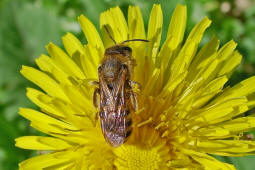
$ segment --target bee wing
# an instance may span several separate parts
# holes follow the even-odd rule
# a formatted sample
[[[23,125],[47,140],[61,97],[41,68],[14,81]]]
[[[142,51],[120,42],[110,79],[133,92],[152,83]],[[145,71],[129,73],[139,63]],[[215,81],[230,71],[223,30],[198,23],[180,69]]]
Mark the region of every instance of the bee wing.
[[[100,106],[104,106],[106,107],[101,107],[100,113],[101,127],[103,133],[106,141],[111,145],[115,147],[122,145],[130,134],[131,133],[131,129],[129,129],[131,121],[131,117],[126,118],[129,113],[129,108],[127,108],[125,100],[125,83],[127,74],[127,70],[126,68],[122,68],[118,77],[117,81],[114,83],[112,92],[107,92],[108,87],[104,81],[105,80],[101,81],[103,85],[105,84],[107,88],[107,89],[102,88],[105,90],[105,94],[101,94],[101,98],[103,98],[102,102],[105,102]],[[111,101],[113,105],[109,104],[110,102],[107,100],[111,100]],[[111,109],[114,108],[113,110]]]
[[[120,99],[120,105],[124,105],[125,103],[125,93],[124,95],[125,91],[125,83],[127,75],[128,72],[126,67],[124,67],[120,70],[120,74],[118,78],[118,79],[114,85],[114,87],[112,93],[115,100],[116,102],[116,99]]]
[[[111,145],[115,147],[119,146],[125,142],[126,136],[126,120],[124,116],[116,117],[116,113],[109,113],[106,118],[101,118],[101,125],[102,131],[107,142]]]
[[[100,95],[100,105],[101,107],[106,105],[107,102],[113,105],[114,104],[113,99],[113,98],[112,94],[107,85],[107,84],[104,79],[102,73],[99,72],[99,87],[101,92]]]

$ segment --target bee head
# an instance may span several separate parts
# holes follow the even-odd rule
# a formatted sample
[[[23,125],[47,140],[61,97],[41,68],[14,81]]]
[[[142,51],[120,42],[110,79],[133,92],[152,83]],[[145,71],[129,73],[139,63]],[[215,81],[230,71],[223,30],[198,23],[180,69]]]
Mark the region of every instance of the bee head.
[[[121,54],[122,56],[130,58],[132,53],[132,49],[128,46],[124,44],[132,41],[136,41],[149,42],[148,40],[142,39],[136,39],[126,40],[122,42],[119,44],[118,45],[115,39],[114,39],[110,33],[110,32],[105,24],[104,27],[109,36],[109,38],[113,41],[115,45],[111,47],[106,49],[105,54],[106,55],[116,55]]]
[[[106,48],[105,55],[122,55],[122,56],[130,58],[132,54],[132,49],[130,47],[122,45],[118,45],[111,47],[107,49]]]

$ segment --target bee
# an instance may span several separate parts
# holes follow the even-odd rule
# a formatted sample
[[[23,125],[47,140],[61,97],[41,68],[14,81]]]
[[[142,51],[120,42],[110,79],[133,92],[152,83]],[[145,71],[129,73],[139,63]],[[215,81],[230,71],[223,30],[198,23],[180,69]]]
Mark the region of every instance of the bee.
[[[105,28],[108,34],[115,44],[115,45],[106,49],[101,64],[98,68],[98,77],[99,81],[98,83],[99,87],[95,89],[93,97],[93,102],[96,108],[100,107],[99,108],[99,113],[101,128],[102,132],[107,143],[114,147],[118,147],[124,143],[130,135],[132,131],[132,119],[131,112],[137,111],[137,98],[134,92],[132,87],[135,83],[131,78],[135,64],[135,59],[132,58],[132,49],[128,46],[124,44],[130,41],[141,41],[148,42],[147,40],[139,39],[126,40],[119,44],[118,45],[111,35],[106,27]]]

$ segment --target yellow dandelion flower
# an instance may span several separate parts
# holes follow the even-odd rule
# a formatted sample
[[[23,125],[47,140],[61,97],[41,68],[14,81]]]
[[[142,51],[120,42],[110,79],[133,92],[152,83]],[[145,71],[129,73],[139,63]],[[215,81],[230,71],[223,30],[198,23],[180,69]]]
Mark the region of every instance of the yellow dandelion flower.
[[[163,17],[160,5],[155,4],[151,11],[148,30],[146,35],[141,12],[137,6],[130,6],[128,10],[128,17],[127,22],[119,7],[112,8],[100,15],[100,25],[102,33],[102,40],[94,25],[83,14],[78,18],[88,43],[84,46],[72,33],[67,33],[62,39],[66,52],[52,43],[46,47],[50,56],[42,55],[35,61],[41,70],[23,66],[21,72],[26,78],[40,87],[42,91],[32,88],[27,88],[27,97],[40,108],[40,112],[27,108],[21,108],[19,114],[31,121],[32,127],[48,135],[49,136],[24,136],[16,139],[16,146],[21,148],[42,151],[45,153],[24,161],[19,164],[20,169],[127,169],[133,170],[166,169],[186,168],[191,169],[236,169],[232,165],[221,162],[208,155],[241,156],[255,154],[255,142],[242,140],[241,134],[255,128],[255,117],[242,117],[242,114],[255,105],[255,77],[249,78],[232,87],[224,87],[234,69],[240,62],[242,57],[235,49],[237,44],[232,40],[219,49],[219,40],[213,36],[210,41],[199,50],[198,47],[204,32],[211,22],[206,16],[193,29],[185,41],[183,42],[187,16],[186,6],[178,5],[173,13],[165,43],[160,47]],[[100,123],[95,118],[98,111],[93,105],[92,98],[94,90],[88,82],[92,80],[98,79],[97,70],[106,48],[114,45],[103,26],[108,26],[110,33],[118,43],[130,39],[148,39],[150,43],[138,42],[128,42],[137,64],[134,71],[133,80],[141,84],[141,90],[137,89],[139,106],[137,112],[132,113],[133,123],[133,132],[127,142],[116,148],[112,147],[106,143],[101,132]]]

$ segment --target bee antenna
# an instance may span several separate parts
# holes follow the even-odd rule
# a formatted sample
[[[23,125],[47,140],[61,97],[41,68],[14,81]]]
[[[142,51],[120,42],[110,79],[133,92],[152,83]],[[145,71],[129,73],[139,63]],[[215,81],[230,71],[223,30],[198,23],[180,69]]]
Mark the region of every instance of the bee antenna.
[[[117,44],[115,40],[110,33],[107,27],[106,26],[105,24],[104,27],[110,38],[114,43],[116,45]]]
[[[132,39],[130,40],[126,40],[122,42],[122,44],[132,41],[138,41],[149,42],[149,40],[141,39]]]

